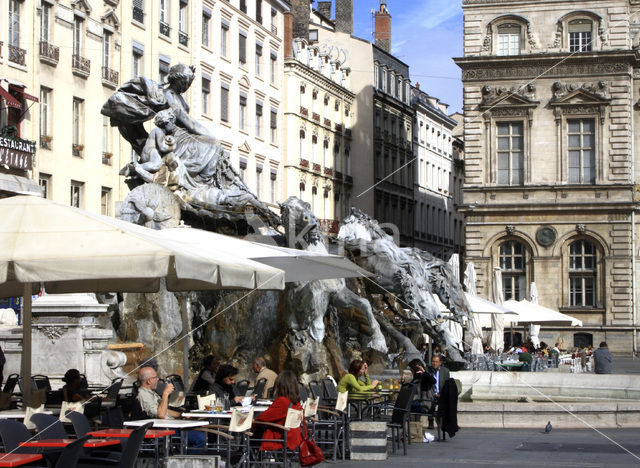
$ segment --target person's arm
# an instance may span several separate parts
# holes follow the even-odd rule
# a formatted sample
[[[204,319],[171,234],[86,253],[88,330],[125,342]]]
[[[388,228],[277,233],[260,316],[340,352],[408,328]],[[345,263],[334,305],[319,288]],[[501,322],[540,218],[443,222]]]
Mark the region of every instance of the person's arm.
[[[345,385],[350,392],[352,388],[356,392],[365,392],[373,390],[373,385],[364,383],[360,381],[354,376],[351,374],[347,374],[345,377]]]
[[[284,419],[282,418],[286,416],[287,409],[289,404],[287,398],[280,397],[275,399],[271,406],[265,411],[260,414],[255,418],[258,421],[269,422],[273,422]]]
[[[168,413],[171,417],[172,416],[169,412],[168,406],[169,400],[169,396],[174,390],[173,384],[169,383],[164,388],[160,403],[159,403],[157,411],[157,419],[165,419]]]

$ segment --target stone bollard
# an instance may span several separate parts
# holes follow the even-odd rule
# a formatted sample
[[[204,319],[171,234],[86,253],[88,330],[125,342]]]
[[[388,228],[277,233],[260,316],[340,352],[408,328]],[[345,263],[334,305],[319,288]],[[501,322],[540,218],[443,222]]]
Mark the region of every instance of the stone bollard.
[[[175,455],[167,458],[165,462],[165,468],[220,468],[220,457],[211,455]]]
[[[387,450],[387,427],[386,422],[360,421],[355,421],[350,423],[350,456],[351,460],[386,460],[388,455]]]

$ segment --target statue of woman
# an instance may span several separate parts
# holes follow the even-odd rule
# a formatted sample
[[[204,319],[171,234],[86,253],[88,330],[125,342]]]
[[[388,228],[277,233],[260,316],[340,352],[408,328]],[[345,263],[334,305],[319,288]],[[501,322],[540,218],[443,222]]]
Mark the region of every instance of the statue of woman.
[[[195,76],[195,67],[182,64],[171,66],[166,84],[161,85],[150,79],[138,77],[127,82],[107,100],[102,109],[102,114],[110,117],[112,126],[117,126],[123,137],[130,142],[135,152],[141,156],[149,135],[142,124],[162,110],[170,109],[175,116],[176,128],[173,133],[175,148],[172,155],[173,183],[171,188],[177,196],[196,211],[230,219],[244,216],[244,207],[251,206],[257,214],[262,216],[268,224],[274,227],[280,223],[278,217],[252,193],[232,166],[221,144],[206,127],[189,115],[189,107],[182,95],[191,85]],[[131,185],[138,185],[141,181],[134,180]]]

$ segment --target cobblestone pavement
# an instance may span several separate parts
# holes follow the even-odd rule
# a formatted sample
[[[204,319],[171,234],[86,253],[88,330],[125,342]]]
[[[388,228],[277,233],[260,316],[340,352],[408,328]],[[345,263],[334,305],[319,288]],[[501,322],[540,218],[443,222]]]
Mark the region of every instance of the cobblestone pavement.
[[[542,433],[543,428],[527,429],[475,429],[462,429],[454,438],[445,441],[410,445],[406,457],[399,454],[389,456],[388,460],[379,462],[369,461],[338,462],[339,468],[352,468],[427,467],[431,468],[448,467],[488,467],[501,466],[519,468],[531,467],[542,468],[560,468],[635,467],[640,466],[640,429],[629,429],[601,430],[604,434],[635,454],[638,458],[634,457],[594,430],[586,428],[582,430],[554,430],[549,434]],[[319,466],[325,468],[330,465],[325,463]]]
[[[620,374],[640,374],[640,357],[636,357],[634,360],[629,355],[623,356],[614,355],[612,358],[612,367],[613,373]]]

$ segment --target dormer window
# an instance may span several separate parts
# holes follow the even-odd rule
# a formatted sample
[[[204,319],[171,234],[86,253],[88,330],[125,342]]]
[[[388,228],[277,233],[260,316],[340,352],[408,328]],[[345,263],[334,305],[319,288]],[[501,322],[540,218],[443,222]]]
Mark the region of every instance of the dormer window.
[[[577,20],[570,21],[568,26],[569,34],[569,46],[570,52],[588,51],[592,51],[592,45],[593,37],[592,33],[593,29],[593,21],[586,19],[575,19]]]
[[[498,34],[497,39],[497,55],[502,56],[519,55],[521,52],[521,25],[514,23],[508,23],[498,26],[497,31]]]

